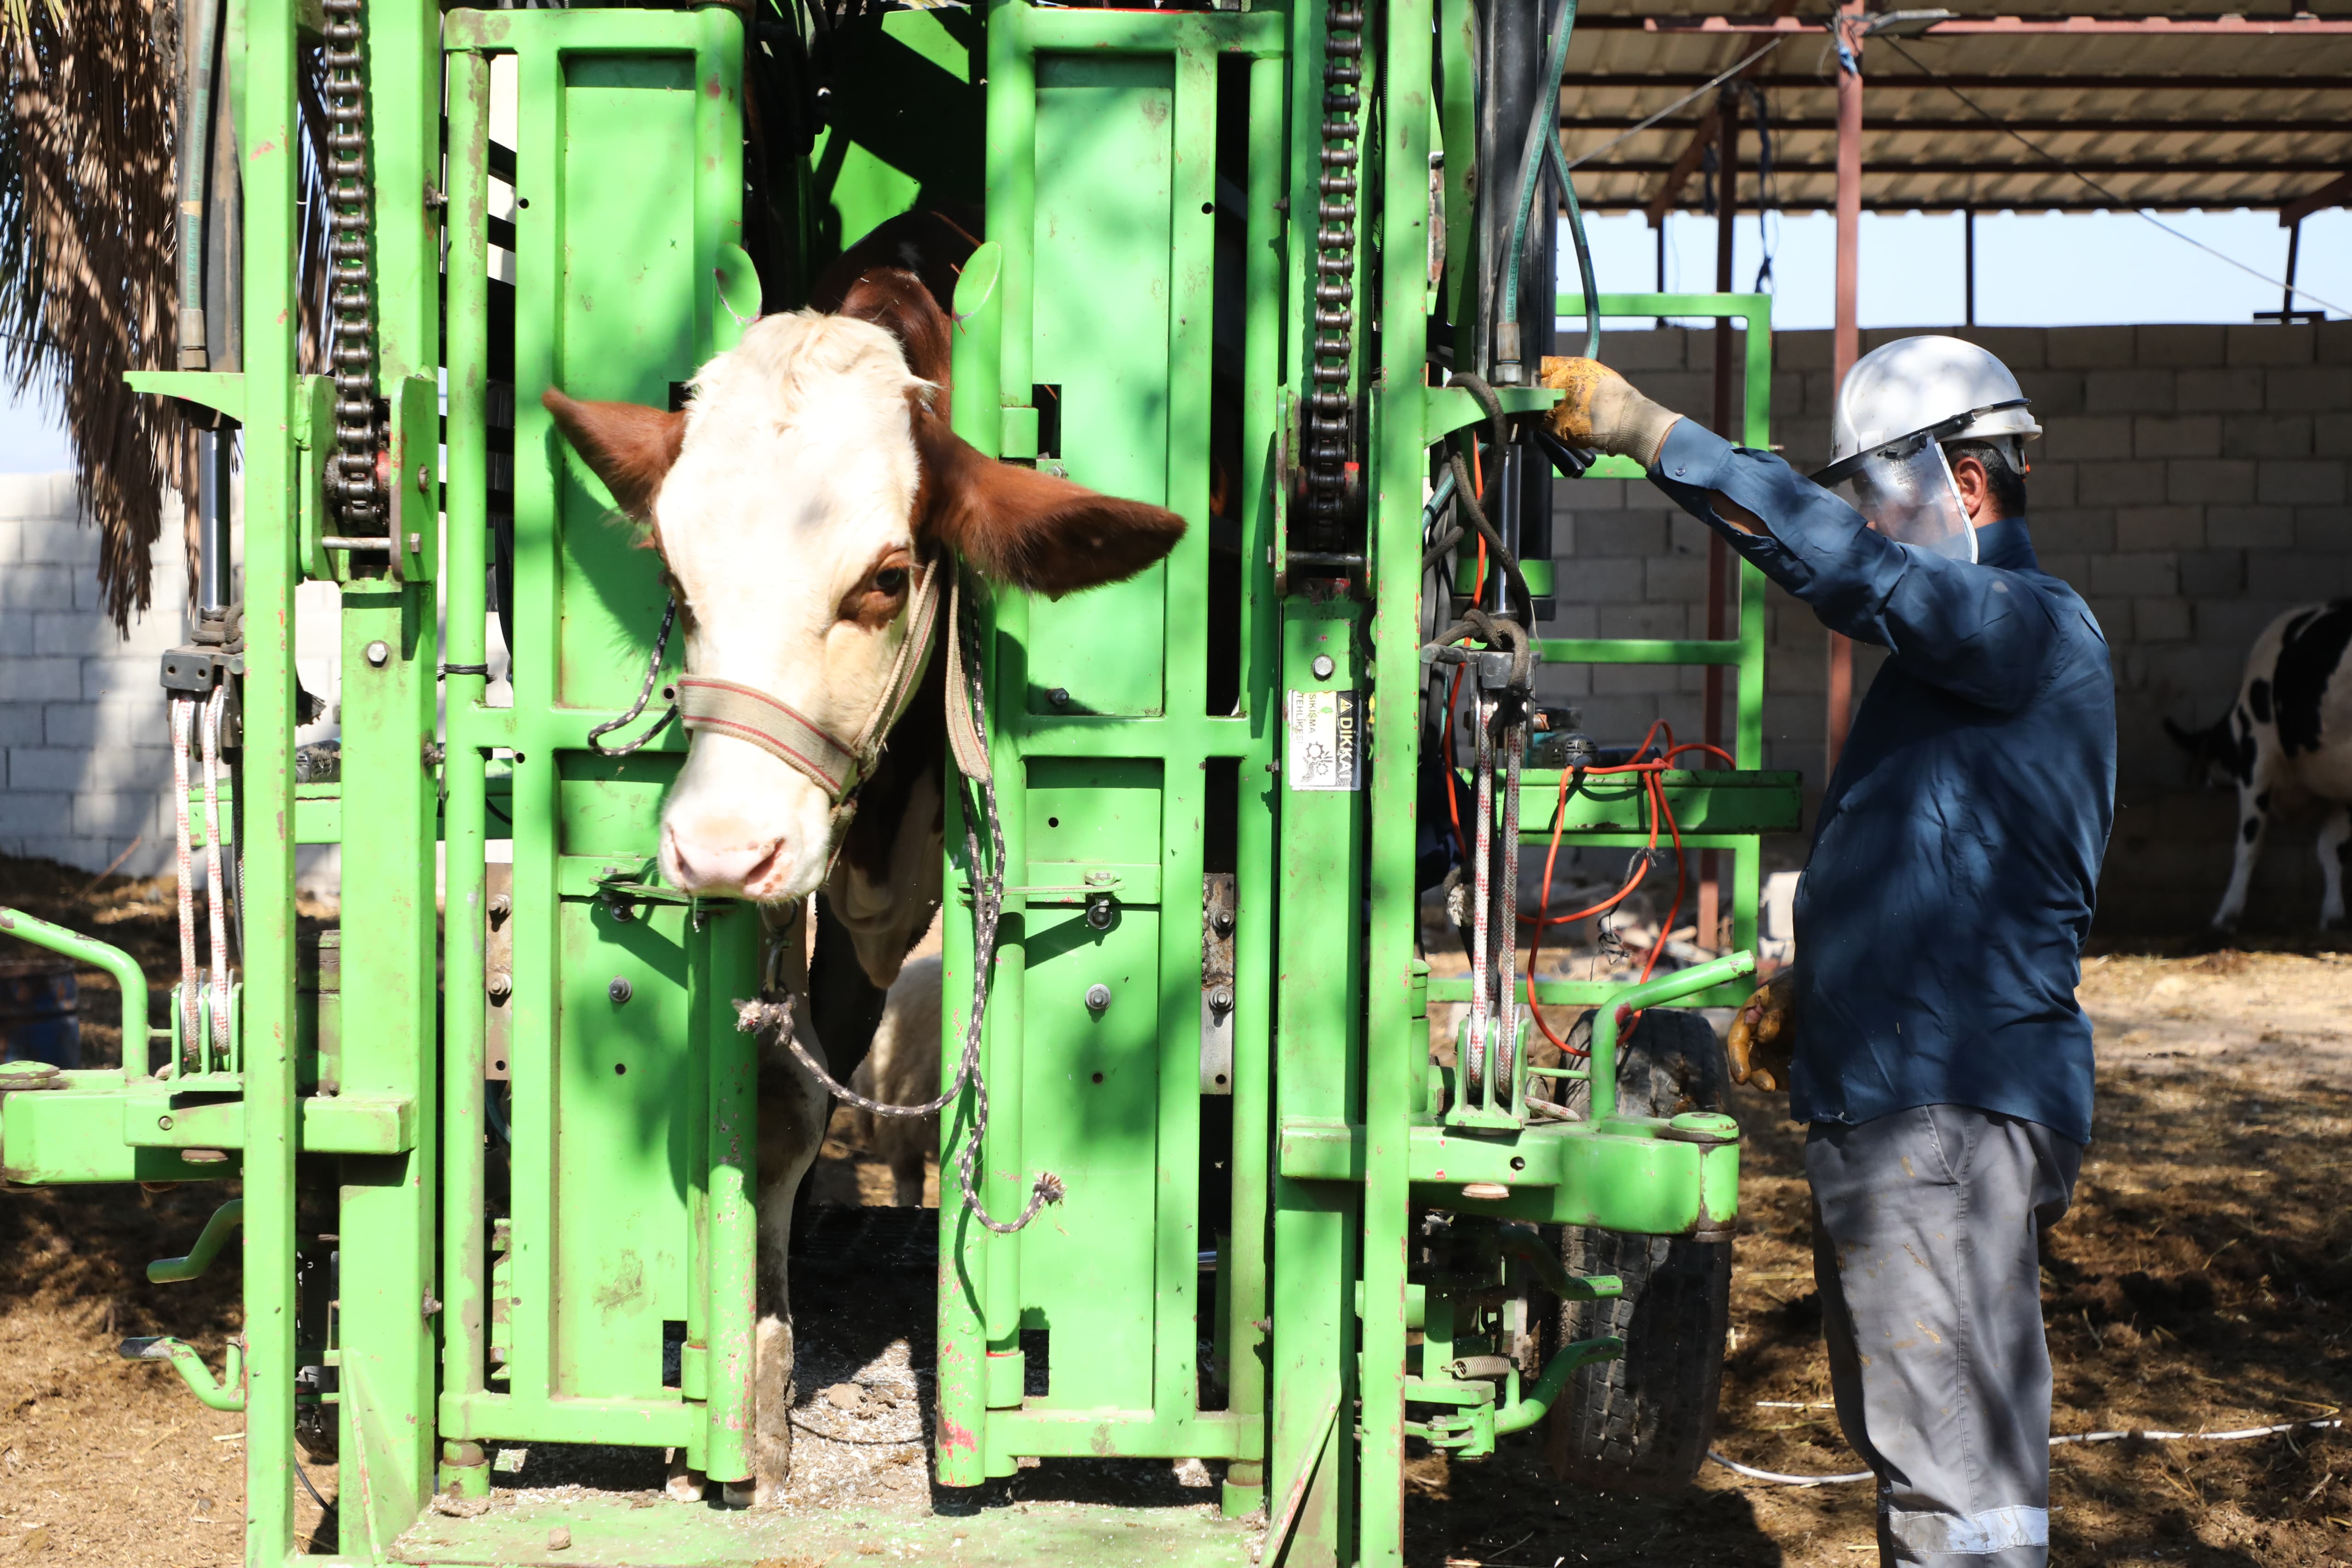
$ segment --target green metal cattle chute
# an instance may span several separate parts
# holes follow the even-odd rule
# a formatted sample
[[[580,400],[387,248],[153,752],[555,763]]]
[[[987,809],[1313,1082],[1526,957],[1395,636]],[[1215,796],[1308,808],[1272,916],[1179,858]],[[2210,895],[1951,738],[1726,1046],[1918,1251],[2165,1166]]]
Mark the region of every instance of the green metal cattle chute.
[[[1761,582],[1741,568],[1736,628],[1712,640],[1538,639],[1542,667],[1683,662],[1731,671],[1733,763],[1611,789],[1576,760],[1521,772],[1525,840],[1639,848],[1669,806],[1686,847],[1732,856],[1731,952],[1632,988],[1538,976],[1544,1004],[1593,1005],[1589,1063],[1545,1066],[1505,1038],[1491,1079],[1432,1059],[1428,1007],[1473,998],[1422,951],[1425,693],[1445,595],[1425,567],[1447,443],[1477,429],[1524,489],[1501,516],[1539,599],[1579,571],[1547,542],[1549,451],[1527,428],[1554,395],[1529,383],[1555,308],[1548,239],[1531,245],[1523,374],[1486,394],[1446,374],[1496,364],[1493,226],[1525,121],[1482,123],[1501,60],[1525,79],[1549,8],[1445,0],[1146,12],[1055,6],[440,11],[414,0],[330,5],[330,27],[360,26],[362,177],[326,174],[367,310],[362,358],[298,374],[299,211],[311,199],[296,86],[317,45],[290,0],[229,0],[243,246],[241,358],[135,378],[243,431],[242,592],[165,664],[169,693],[224,714],[220,834],[238,897],[234,986],[129,1003],[121,1068],[5,1079],[5,1175],[15,1182],[239,1182],[241,1190],[158,1279],[191,1277],[241,1237],[245,1331],[222,1376],[176,1340],[133,1345],[247,1421],[247,1563],[293,1556],[297,1425],[339,1453],[333,1562],[539,1562],[554,1516],[572,1532],[561,1561],[742,1564],[853,1553],[875,1521],[671,1507],[474,1511],[501,1444],[668,1447],[719,1484],[751,1476],[756,1059],[732,1005],[761,984],[762,914],[662,885],[657,815],[687,746],[674,728],[624,753],[601,740],[680,670],[660,574],[539,405],[544,389],[667,407],[761,310],[796,307],[843,245],[901,213],[953,211],[985,226],[955,285],[954,425],[982,453],[1177,510],[1192,525],[1171,556],[1129,582],[1056,601],[999,591],[979,611],[1003,858],[967,865],[951,803],[945,952],[950,1068],[977,966],[991,962],[983,1203],[1009,1213],[1046,1169],[1064,1196],[1017,1235],[987,1232],[942,1184],[934,1458],[942,1487],[980,1489],[1029,1460],[1201,1458],[1223,1465],[1223,1515],[1150,1521],[1151,1550],[1202,1563],[1400,1563],[1408,1439],[1475,1458],[1514,1432],[1587,1418],[1586,1380],[1643,1346],[1598,1331],[1645,1277],[1581,1267],[1620,1235],[1722,1266],[1736,1204],[1738,1131],[1717,1105],[1662,1105],[1619,1069],[1677,1036],[1655,1006],[1737,1000],[1756,931],[1757,835],[1796,826],[1795,776],[1761,772]],[[981,1510],[889,1521],[909,1552],[1005,1563],[1136,1549],[1118,1510]],[[338,584],[341,753],[298,747],[297,587]],[[1769,318],[1755,297],[1603,296],[1604,316],[1736,316],[1746,323],[1747,441],[1765,445]],[[341,916],[327,931],[297,921],[300,845],[341,846]],[[137,976],[104,945],[9,914],[9,933]],[[974,883],[994,879],[1005,898],[995,952],[973,952]],[[1661,1353],[1709,1363],[1721,1351],[1699,1321]],[[950,1159],[972,1131],[969,1094],[944,1120]],[[1486,587],[1462,602],[1534,619]]]

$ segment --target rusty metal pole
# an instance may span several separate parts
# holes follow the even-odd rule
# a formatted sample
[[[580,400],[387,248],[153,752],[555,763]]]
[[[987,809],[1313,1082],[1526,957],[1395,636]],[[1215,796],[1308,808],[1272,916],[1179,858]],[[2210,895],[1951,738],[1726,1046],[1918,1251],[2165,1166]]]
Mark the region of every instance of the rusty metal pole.
[[[1864,23],[1863,0],[1841,0],[1837,30],[1844,49],[1837,79],[1835,310],[1833,341],[1833,380],[1839,387],[1858,357],[1858,232],[1861,203],[1863,82],[1859,68]],[[1853,650],[1848,639],[1832,631],[1828,636],[1826,718],[1826,761],[1824,785],[1841,756],[1849,728],[1853,691]]]
[[[1738,199],[1739,89],[1735,85],[1725,89],[1718,100],[1717,292],[1730,293],[1734,284],[1733,261]],[[1714,331],[1713,427],[1724,438],[1738,441],[1732,377],[1734,356],[1732,323],[1727,317],[1718,317]],[[1718,642],[1727,636],[1726,608],[1728,551],[1723,537],[1708,529],[1705,637]],[[1701,856],[1695,935],[1698,947],[1717,947],[1721,907],[1718,853],[1708,848]],[[1703,739],[1711,747],[1723,744],[1724,666],[1710,663],[1704,671]],[[1699,766],[1715,766],[1714,756],[1702,752]]]

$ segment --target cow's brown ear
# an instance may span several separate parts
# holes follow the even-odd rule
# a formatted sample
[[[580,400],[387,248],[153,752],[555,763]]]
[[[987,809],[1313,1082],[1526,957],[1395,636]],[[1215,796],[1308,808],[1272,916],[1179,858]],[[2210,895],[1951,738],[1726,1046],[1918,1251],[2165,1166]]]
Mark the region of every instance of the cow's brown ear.
[[[914,426],[923,462],[923,497],[918,531],[951,547],[986,577],[1053,596],[1125,579],[1168,554],[1184,533],[1185,520],[1165,508],[1108,497],[1062,479],[986,458],[934,416],[918,414]]]
[[[680,452],[687,426],[684,412],[665,412],[630,403],[579,401],[551,386],[541,399],[571,445],[605,485],[618,509],[638,521],[650,521],[653,500]]]
[[[951,339],[949,320],[933,296],[914,272],[899,268],[876,268],[862,273],[845,293],[838,314],[869,321],[887,331],[900,343],[910,370],[917,377],[946,389],[950,378]],[[936,406],[944,414],[947,401],[944,396],[935,400]]]

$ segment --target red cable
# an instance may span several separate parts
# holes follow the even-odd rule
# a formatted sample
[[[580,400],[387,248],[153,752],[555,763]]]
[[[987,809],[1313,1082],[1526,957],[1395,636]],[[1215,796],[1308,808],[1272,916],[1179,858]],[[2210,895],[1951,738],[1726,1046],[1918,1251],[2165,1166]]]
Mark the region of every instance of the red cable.
[[[1447,777],[1449,811],[1459,863],[1466,867],[1468,858],[1459,814],[1457,779],[1454,771],[1454,717],[1461,683],[1467,665],[1457,665],[1449,689],[1445,710],[1442,746]],[[1486,564],[1486,543],[1483,534],[1478,536],[1476,564],[1470,596],[1474,605],[1482,594]],[[1465,637],[1457,640],[1457,646],[1469,640]]]
[[[1652,945],[1636,984],[1646,983],[1653,975],[1674,920],[1687,891],[1687,864],[1679,831],[1664,787],[1662,775],[1675,757],[1690,751],[1709,752],[1732,765],[1732,759],[1722,749],[1701,742],[1675,744],[1670,726],[1655,721],[1634,752],[1636,762],[1585,771],[1589,773],[1641,773],[1644,796],[1652,805],[1649,835],[1643,860],[1617,892],[1596,905],[1566,916],[1519,916],[1521,921],[1535,927],[1525,979],[1528,1008],[1546,1038],[1566,1056],[1588,1056],[1589,1048],[1578,1051],[1554,1032],[1542,1015],[1536,995],[1536,969],[1544,926],[1568,923],[1604,912],[1627,898],[1643,880],[1657,843],[1659,825],[1663,822],[1671,838],[1677,866],[1676,888],[1657,939]],[[1570,773],[1563,773],[1545,871],[1541,909],[1548,910],[1558,849],[1564,826],[1564,806]],[[1662,727],[1665,731],[1665,749],[1656,760],[1640,760]],[[1640,1013],[1627,1022],[1626,1035],[1639,1023]]]

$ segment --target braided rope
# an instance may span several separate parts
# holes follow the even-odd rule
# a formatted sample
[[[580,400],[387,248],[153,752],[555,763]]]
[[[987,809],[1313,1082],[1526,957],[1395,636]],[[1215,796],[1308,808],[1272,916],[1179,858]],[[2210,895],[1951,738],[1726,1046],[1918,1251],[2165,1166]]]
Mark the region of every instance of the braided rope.
[[[975,1170],[989,1116],[989,1100],[980,1060],[1003,893],[1004,843],[993,787],[983,780],[964,780],[977,798],[963,813],[967,859],[974,891],[973,983],[963,1047],[953,1082],[939,1098],[916,1105],[889,1104],[863,1096],[837,1081],[800,1041],[793,1027],[794,1002],[790,991],[778,1000],[737,1000],[738,1029],[745,1032],[775,1031],[799,1063],[836,1098],[871,1114],[918,1118],[942,1110],[970,1086],[974,1100],[973,1124],[956,1159],[961,1194],[967,1209],[987,1230],[1010,1235],[1027,1226],[1045,1204],[1062,1202],[1066,1187],[1053,1173],[1039,1173],[1024,1210],[1010,1223],[992,1217],[978,1194]],[[985,703],[976,637],[961,616],[950,634],[966,641],[963,662],[971,723],[984,755],[987,740]],[[974,805],[986,816],[992,855],[985,873],[973,825]]]
[[[618,717],[591,729],[586,737],[592,749],[605,756],[619,756],[634,753],[663,732],[680,715],[677,703],[672,703],[654,726],[633,742],[611,745],[604,744],[601,736],[634,722],[644,712],[657,682],[677,614],[677,601],[675,594],[668,598],[640,692],[631,709]]]
[[[170,716],[173,748],[173,789],[181,973],[180,988],[182,1072],[193,1070],[194,1064],[188,1054],[197,1049],[198,994],[191,816],[189,802],[191,731],[196,703],[192,697],[175,697],[171,700]]]
[[[216,685],[205,705],[201,731],[204,765],[204,797],[210,958],[211,1031],[215,1069],[227,1070],[230,1053],[229,1003],[230,986],[226,919],[228,892],[223,868],[219,805],[220,737],[227,694],[226,684]]]

